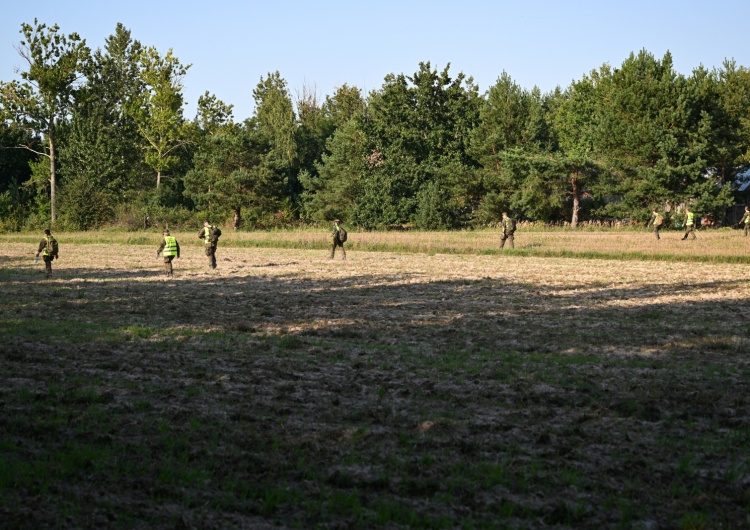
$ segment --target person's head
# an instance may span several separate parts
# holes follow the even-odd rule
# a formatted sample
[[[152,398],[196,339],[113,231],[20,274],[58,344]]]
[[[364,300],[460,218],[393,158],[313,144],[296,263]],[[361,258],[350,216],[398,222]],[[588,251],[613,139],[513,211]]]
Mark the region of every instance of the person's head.
[[[210,226],[210,222],[208,220],[204,220],[203,225],[205,226],[203,227],[207,227]]]
[[[168,236],[170,235],[170,231],[168,230],[164,230],[163,233],[164,236]]]
[[[338,219],[335,219],[333,222],[337,225],[341,223],[342,222]]]
[[[749,211],[750,209],[750,207],[749,206],[745,206],[745,211]]]
[[[44,234],[47,235],[51,235],[51,230],[49,228],[45,228],[44,230]]]
[[[652,211],[653,214],[657,214],[657,210],[654,208]]]

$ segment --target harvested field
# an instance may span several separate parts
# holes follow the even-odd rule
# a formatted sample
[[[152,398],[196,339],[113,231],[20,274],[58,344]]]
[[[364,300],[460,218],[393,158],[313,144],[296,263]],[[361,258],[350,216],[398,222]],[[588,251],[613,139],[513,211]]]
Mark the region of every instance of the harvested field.
[[[691,256],[713,256],[704,248],[729,248],[727,259],[745,261],[747,244],[737,232],[718,232],[697,242],[666,241],[666,256],[683,252],[683,260],[581,259],[525,255],[519,234],[516,253],[485,255],[471,250],[407,252],[349,251],[349,261],[328,261],[324,250],[312,248],[253,248],[229,237],[218,249],[219,269],[208,271],[194,234],[178,234],[184,253],[175,263],[175,279],[164,282],[154,244],[102,244],[60,234],[61,257],[49,282],[33,259],[37,236],[4,236],[0,262],[0,527],[303,528],[750,528],[750,283],[747,263],[691,263]],[[575,233],[563,244],[590,252],[596,233]],[[630,252],[627,233],[606,252]]]

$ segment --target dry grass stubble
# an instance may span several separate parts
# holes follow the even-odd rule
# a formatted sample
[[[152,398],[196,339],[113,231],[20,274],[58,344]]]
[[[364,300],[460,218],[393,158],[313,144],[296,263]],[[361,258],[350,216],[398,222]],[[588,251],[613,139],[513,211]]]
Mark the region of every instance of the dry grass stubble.
[[[187,247],[175,265],[175,280],[164,282],[151,246],[64,245],[50,282],[33,265],[28,245],[9,244],[0,250],[2,309],[0,388],[0,457],[1,517],[12,524],[54,525],[62,519],[79,528],[142,522],[154,527],[328,526],[507,527],[737,528],[748,524],[750,473],[750,414],[747,316],[750,309],[747,266],[627,261],[350,252],[348,262],[328,261],[322,251],[219,248],[219,270],[210,272],[197,249]]]

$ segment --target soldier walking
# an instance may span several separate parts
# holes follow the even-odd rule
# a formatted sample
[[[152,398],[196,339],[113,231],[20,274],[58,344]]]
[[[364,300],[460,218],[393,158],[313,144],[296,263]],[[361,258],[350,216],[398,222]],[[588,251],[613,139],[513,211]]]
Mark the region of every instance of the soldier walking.
[[[695,217],[693,212],[686,207],[685,212],[686,212],[684,224],[685,224],[685,233],[681,239],[685,241],[688,237],[688,235],[692,235],[692,239],[694,240],[696,239],[695,228]]]
[[[40,242],[36,256],[37,260],[41,252],[45,265],[46,277],[50,278],[52,274],[52,260],[59,258],[59,249],[57,241],[51,234],[50,228],[46,228],[44,231],[44,237]]]
[[[218,240],[222,233],[220,229],[211,225],[209,221],[205,220],[203,224],[203,227],[199,233],[198,237],[204,240],[205,252],[208,259],[208,264],[211,269],[216,269],[216,259],[215,255],[218,243]]]
[[[652,216],[646,227],[653,226],[653,230],[656,238],[658,241],[660,238],[660,229],[663,227],[664,217],[654,209],[652,211]]]
[[[501,241],[500,248],[503,249],[507,239],[509,240],[511,249],[515,248],[514,247],[514,233],[516,229],[516,222],[514,218],[509,217],[507,212],[502,212],[502,221],[503,231],[501,237]]]
[[[739,222],[740,225],[744,223],[744,236],[747,237],[750,231],[750,207],[745,206],[744,210],[744,214],[742,218]]]
[[[164,265],[165,271],[167,277],[173,277],[173,271],[172,262],[175,257],[180,258],[180,247],[175,237],[171,236],[169,230],[163,230],[163,239],[157,251],[157,258],[163,250]]]
[[[331,245],[331,251],[329,259],[333,259],[335,254],[336,248],[339,247],[341,248],[342,256],[342,260],[346,260],[346,252],[344,248],[344,243],[347,238],[347,234],[345,229],[339,225],[342,223],[339,219],[334,220],[334,225],[332,231],[330,235]]]

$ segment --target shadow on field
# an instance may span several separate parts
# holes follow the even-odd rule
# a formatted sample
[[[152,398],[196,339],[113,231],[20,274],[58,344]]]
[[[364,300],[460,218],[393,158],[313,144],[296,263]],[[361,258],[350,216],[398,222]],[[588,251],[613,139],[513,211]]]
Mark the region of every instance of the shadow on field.
[[[74,322],[80,319],[110,332],[118,327],[143,326],[164,330],[194,327],[200,333],[228,330],[250,330],[254,333],[359,340],[372,344],[420,343],[426,349],[588,353],[636,353],[675,346],[676,341],[713,338],[720,344],[744,336],[743,308],[709,300],[686,303],[648,302],[667,295],[678,296],[738,289],[749,282],[741,280],[621,287],[587,284],[588,290],[581,292],[580,286],[552,287],[510,282],[500,278],[476,280],[421,281],[417,274],[362,276],[317,280],[301,279],[295,274],[272,276],[231,276],[176,272],[173,280],[165,281],[159,270],[89,269],[62,269],[49,283],[38,275],[33,281],[7,282],[2,291],[13,299],[5,310],[12,315],[14,303],[23,304],[25,315],[44,315],[44,320]],[[282,264],[270,263],[255,267],[273,267]]]
[[[28,272],[6,274],[0,286],[0,448],[0,517],[7,527],[75,527],[230,528],[313,527],[328,528],[656,528],[693,527],[740,528],[747,521],[749,422],[748,377],[746,319],[749,298],[720,301],[710,295],[747,289],[747,282],[735,280],[611,288],[594,282],[574,288],[552,287],[493,278],[437,281],[416,273],[305,279],[296,274],[234,276],[180,271],[168,282],[155,270],[61,270],[54,280],[31,281]]]

